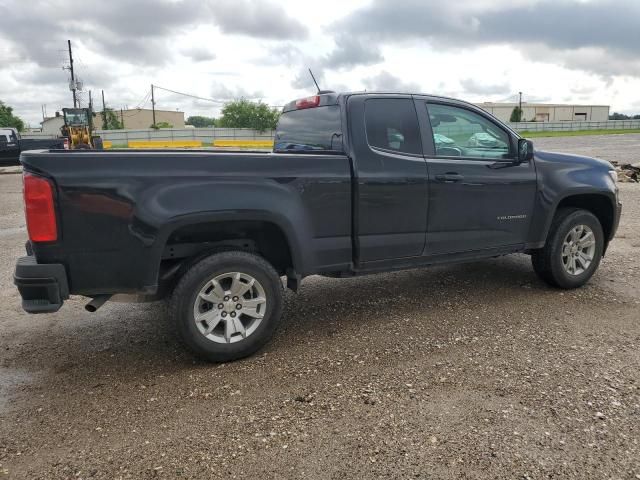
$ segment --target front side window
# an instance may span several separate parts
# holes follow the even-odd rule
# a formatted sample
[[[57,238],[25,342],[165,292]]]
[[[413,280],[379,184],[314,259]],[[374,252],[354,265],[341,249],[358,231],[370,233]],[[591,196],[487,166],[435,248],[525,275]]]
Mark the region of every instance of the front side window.
[[[372,147],[403,153],[416,154],[421,154],[422,150],[418,122],[414,104],[411,99],[376,98],[365,101],[365,121],[368,144]]]
[[[472,111],[456,106],[436,104],[427,104],[433,134],[436,156],[449,157],[464,157],[498,159],[511,158],[510,138],[507,132],[485,117]]]

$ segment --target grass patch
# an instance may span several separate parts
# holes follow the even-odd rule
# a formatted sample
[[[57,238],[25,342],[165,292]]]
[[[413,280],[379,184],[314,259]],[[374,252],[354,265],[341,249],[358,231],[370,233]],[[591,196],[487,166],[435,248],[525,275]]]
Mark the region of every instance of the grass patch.
[[[567,131],[521,131],[517,133],[526,138],[553,137],[576,136],[601,135],[640,133],[640,129],[603,129],[599,130],[589,130]]]

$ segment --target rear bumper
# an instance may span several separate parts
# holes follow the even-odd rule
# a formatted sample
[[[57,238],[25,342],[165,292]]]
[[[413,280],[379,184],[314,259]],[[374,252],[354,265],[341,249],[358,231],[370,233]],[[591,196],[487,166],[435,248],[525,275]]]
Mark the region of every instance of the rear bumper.
[[[18,289],[22,298],[22,308],[29,313],[49,313],[58,311],[63,303],[69,296],[69,288],[65,269],[62,264],[38,264],[34,256],[25,256],[18,259],[15,269],[14,282]]]

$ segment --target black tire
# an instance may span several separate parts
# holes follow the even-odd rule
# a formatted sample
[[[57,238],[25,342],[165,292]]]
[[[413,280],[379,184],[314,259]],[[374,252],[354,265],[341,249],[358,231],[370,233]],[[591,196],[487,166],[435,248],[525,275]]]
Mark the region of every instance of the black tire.
[[[215,254],[203,259],[191,267],[181,278],[174,290],[169,303],[169,316],[175,323],[179,336],[200,357],[211,362],[224,362],[239,359],[253,354],[268,342],[276,330],[281,318],[283,300],[282,283],[275,269],[264,259],[256,255],[239,251],[228,251]],[[194,314],[194,307],[197,297],[201,290],[211,279],[228,272],[239,272],[249,275],[258,281],[264,290],[267,300],[264,315],[254,332],[234,343],[218,343],[207,338],[197,327]]]
[[[83,143],[79,144],[77,144],[74,148],[74,149],[79,150],[90,150],[91,148],[91,146],[87,144]]]
[[[604,236],[601,224],[595,215],[586,210],[575,208],[562,208],[556,213],[549,230],[545,246],[541,249],[532,252],[532,264],[535,271],[540,278],[551,286],[566,289],[578,288],[583,285],[590,279],[597,269],[601,260],[604,247]],[[581,274],[573,275],[567,272],[563,264],[562,249],[564,241],[571,229],[579,225],[586,225],[592,229],[595,239],[595,250],[593,258],[590,264]]]

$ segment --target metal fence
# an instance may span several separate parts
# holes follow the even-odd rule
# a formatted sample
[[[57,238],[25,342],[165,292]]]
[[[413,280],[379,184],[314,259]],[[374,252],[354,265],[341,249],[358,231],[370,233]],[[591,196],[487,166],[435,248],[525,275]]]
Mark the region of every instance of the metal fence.
[[[105,141],[109,141],[116,145],[126,145],[130,141],[177,140],[175,141],[193,140],[200,141],[204,144],[210,144],[217,140],[273,140],[275,132],[271,130],[260,132],[251,129],[217,128],[186,128],[184,129],[162,129],[156,130],[152,129],[130,130],[98,130],[97,132]],[[595,122],[591,121],[563,122],[526,122],[512,123],[509,125],[517,131],[566,131],[589,130],[615,130],[640,129],[640,120],[614,120]],[[56,135],[33,132],[23,134],[22,138],[56,138]],[[446,134],[442,124],[439,128],[440,133]]]
[[[566,131],[593,130],[640,129],[640,120],[611,120],[609,121],[582,121],[550,122],[526,122],[510,123],[509,125],[517,131]]]
[[[59,135],[58,134],[54,134],[39,132],[25,132],[21,133],[21,138],[26,139],[54,139],[59,137]]]
[[[250,129],[218,128],[195,128],[193,129],[162,129],[156,130],[152,129],[136,130],[100,130],[96,132],[106,141],[111,141],[114,145],[119,144],[126,144],[130,141],[146,141],[161,140],[180,141],[191,140],[200,141],[207,144],[212,143],[216,140],[272,140],[275,132],[270,130],[262,132]]]

